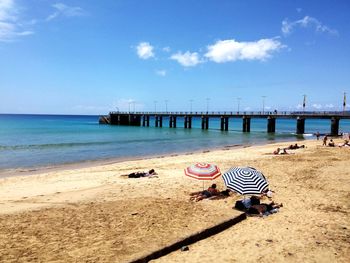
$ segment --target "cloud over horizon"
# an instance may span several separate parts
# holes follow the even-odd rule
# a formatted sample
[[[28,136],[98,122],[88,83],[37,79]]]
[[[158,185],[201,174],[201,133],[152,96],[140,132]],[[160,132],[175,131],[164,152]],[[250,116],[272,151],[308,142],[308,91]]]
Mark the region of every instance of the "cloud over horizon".
[[[291,34],[295,29],[299,27],[304,28],[313,28],[317,32],[326,33],[334,35],[338,35],[338,31],[327,26],[323,24],[317,19],[313,17],[307,16],[304,17],[304,18],[294,21],[289,22],[287,18],[282,21],[282,25],[281,30],[284,36],[287,36]]]

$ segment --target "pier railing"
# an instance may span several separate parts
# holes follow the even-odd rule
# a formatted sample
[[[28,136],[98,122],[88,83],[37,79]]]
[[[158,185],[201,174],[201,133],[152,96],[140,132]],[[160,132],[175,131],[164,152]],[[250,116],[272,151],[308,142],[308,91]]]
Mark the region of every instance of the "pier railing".
[[[287,116],[293,117],[297,116],[318,117],[346,116],[350,117],[350,112],[348,111],[342,112],[344,111],[278,111],[280,112],[274,111],[264,111],[266,112],[258,111],[241,111],[237,112],[231,111],[191,111],[147,111],[113,111],[109,114],[125,114],[148,115],[175,115],[182,116],[186,115],[195,116],[201,116],[206,115],[214,117],[217,116],[239,116],[237,117],[246,116],[274,116],[278,117]]]
[[[114,112],[111,112],[107,118],[108,122],[100,121],[100,123],[108,123],[114,125],[145,126],[150,126],[150,121],[154,122],[155,127],[163,127],[163,122],[167,120],[170,128],[177,128],[177,119],[182,117],[184,128],[192,128],[192,118],[201,118],[201,125],[202,129],[209,129],[209,123],[211,118],[220,118],[220,129],[223,131],[228,131],[230,119],[237,118],[242,118],[242,132],[250,132],[251,123],[251,119],[258,118],[265,118],[267,121],[267,133],[274,133],[276,129],[276,119],[288,118],[289,119],[296,119],[296,134],[303,134],[305,131],[305,119],[329,119],[331,123],[330,135],[339,135],[339,121],[342,119],[350,119],[350,112],[346,111],[279,111],[281,112],[273,111],[264,112],[262,111],[246,111],[240,112],[216,111],[200,112],[196,111],[189,112],[183,111],[185,112],[162,112],[158,111],[150,112],[124,112],[118,111]]]

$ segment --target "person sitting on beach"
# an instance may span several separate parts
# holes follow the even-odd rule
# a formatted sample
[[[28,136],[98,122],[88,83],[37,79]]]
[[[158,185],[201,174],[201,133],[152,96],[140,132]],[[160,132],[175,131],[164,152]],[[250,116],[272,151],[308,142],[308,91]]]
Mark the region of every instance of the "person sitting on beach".
[[[157,174],[154,169],[152,169],[147,172],[135,172],[128,175],[128,178],[135,178],[146,177],[151,178],[156,177]]]
[[[266,196],[267,197],[270,199],[272,198],[273,193],[275,193],[275,192],[269,189],[265,189],[267,190],[263,191],[262,195],[261,193],[261,198]]]
[[[215,196],[219,195],[221,193],[216,189],[217,185],[216,184],[212,184],[208,189],[203,191],[191,193],[190,196],[191,194],[190,200],[198,201]]]
[[[281,148],[277,148],[273,153],[275,155],[282,155],[289,154],[284,147],[282,150]]]
[[[333,140],[331,139],[329,143],[328,144],[329,147],[335,147],[335,144]]]
[[[271,204],[266,204],[262,203],[262,204],[253,205],[247,210],[247,214],[252,215],[261,216],[268,215],[278,212],[278,208],[283,207],[283,204],[277,204],[273,202],[269,203]]]
[[[278,155],[280,153],[281,149],[279,148],[277,148],[273,153],[273,154]]]

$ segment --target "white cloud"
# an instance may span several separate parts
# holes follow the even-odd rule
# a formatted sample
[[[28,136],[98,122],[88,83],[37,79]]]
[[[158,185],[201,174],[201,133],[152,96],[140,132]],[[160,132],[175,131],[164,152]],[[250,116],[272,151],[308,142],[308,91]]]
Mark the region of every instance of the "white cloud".
[[[142,42],[136,47],[138,56],[142,59],[148,59],[154,57],[154,55],[153,51],[154,47],[147,42]]]
[[[299,20],[294,21],[290,22],[286,19],[285,18],[282,22],[282,26],[281,30],[284,35],[286,36],[290,34],[296,27],[309,28],[307,27],[315,28],[313,29],[317,32],[326,33],[337,35],[338,34],[337,30],[329,28],[328,26],[324,25],[318,20],[315,18],[309,16],[305,16],[305,17]]]
[[[56,18],[60,16],[71,17],[81,16],[85,15],[85,11],[80,7],[76,7],[68,6],[62,3],[57,3],[51,6],[56,10],[56,11],[47,17],[46,20],[49,21]]]
[[[313,104],[312,107],[316,109],[321,109],[322,107],[322,105],[320,104]]]
[[[325,108],[331,109],[336,107],[332,104],[327,104],[326,103]]]
[[[179,52],[175,54],[173,54],[170,58],[177,61],[179,63],[183,66],[188,67],[195,66],[200,63],[202,63],[198,53],[197,52],[191,53],[188,51],[184,53]]]
[[[167,73],[166,70],[157,70],[155,71],[157,75],[161,76],[165,77],[163,76],[166,76]]]
[[[213,45],[208,46],[208,51],[204,56],[217,63],[221,63],[240,60],[259,60],[263,61],[271,57],[271,53],[285,47],[281,42],[276,39],[263,39],[253,42],[239,42],[233,39],[229,40],[223,40],[218,41]]]
[[[16,10],[15,5],[13,0],[0,0],[0,21],[10,20],[11,21],[16,20]]]
[[[30,35],[34,33],[33,31],[27,29],[24,23],[20,21],[19,12],[14,0],[0,0],[0,42],[7,42],[12,41],[18,37]]]
[[[301,104],[299,104],[295,107],[298,109],[302,109],[303,107],[303,105]]]
[[[170,52],[171,51],[170,47],[166,46],[168,47],[164,47],[162,50],[165,52]]]

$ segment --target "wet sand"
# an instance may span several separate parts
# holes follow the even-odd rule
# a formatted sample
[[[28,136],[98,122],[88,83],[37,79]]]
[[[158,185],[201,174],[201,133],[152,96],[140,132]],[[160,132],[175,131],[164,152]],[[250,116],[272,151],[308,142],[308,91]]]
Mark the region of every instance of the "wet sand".
[[[348,164],[350,148],[338,148],[322,147],[320,141],[297,141],[306,144],[307,148],[290,151],[291,155],[270,155],[276,147],[287,147],[290,143],[281,143],[245,148],[230,148],[206,152],[104,164],[46,171],[25,176],[13,176],[0,179],[0,262],[126,262],[173,242],[180,238],[239,214],[231,208],[240,196],[233,194],[227,199],[190,202],[188,193],[202,189],[202,183],[184,176],[183,169],[194,162],[214,162],[224,171],[233,166],[252,166],[263,172],[269,181],[271,188],[276,191],[273,200],[285,204],[279,213],[265,218],[250,218],[214,236],[191,245],[189,251],[172,253],[154,261],[162,262],[265,262],[350,262],[350,222],[349,218],[350,180],[350,169]],[[123,175],[152,168],[158,172],[158,178],[146,178],[128,179]],[[223,180],[219,178],[213,181],[223,190]]]

